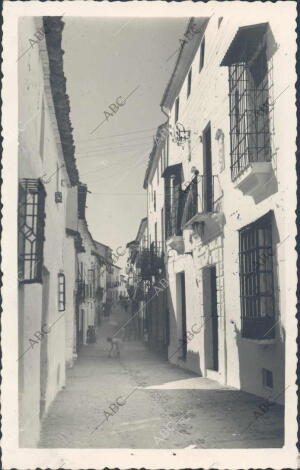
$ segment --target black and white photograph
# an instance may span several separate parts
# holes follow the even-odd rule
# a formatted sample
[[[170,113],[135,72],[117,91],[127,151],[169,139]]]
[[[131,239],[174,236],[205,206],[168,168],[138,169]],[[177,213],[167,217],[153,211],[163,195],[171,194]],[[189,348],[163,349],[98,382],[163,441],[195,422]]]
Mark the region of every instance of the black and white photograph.
[[[296,2],[184,2],[5,1],[4,5],[3,44],[3,234],[2,239],[3,305],[2,328],[3,371],[3,456],[5,469],[150,468],[297,468],[296,338],[297,334],[296,210],[297,206],[296,141]]]

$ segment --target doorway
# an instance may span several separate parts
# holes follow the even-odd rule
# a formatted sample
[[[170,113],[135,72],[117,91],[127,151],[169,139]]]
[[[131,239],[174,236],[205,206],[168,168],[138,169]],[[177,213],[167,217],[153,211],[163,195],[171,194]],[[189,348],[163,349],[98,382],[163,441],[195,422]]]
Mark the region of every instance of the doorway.
[[[203,295],[204,317],[205,330],[204,335],[205,359],[206,369],[210,369],[216,371],[220,370],[219,369],[218,350],[219,346],[218,317],[217,300],[216,275],[216,266],[211,266],[203,269]]]
[[[181,351],[181,359],[185,361],[186,360],[187,352],[187,340],[186,319],[186,291],[185,274],[186,273],[182,272],[178,274],[179,278],[180,299],[181,315],[181,335],[180,342],[182,346]]]
[[[46,333],[42,338],[40,344],[40,420],[45,412],[46,402],[47,385],[49,364],[48,353],[48,336]],[[49,300],[50,278],[50,274],[48,270],[43,266],[42,273],[43,284],[42,289],[42,304],[41,327],[41,331],[43,331],[44,326],[49,324]]]
[[[212,164],[211,141],[211,127],[210,122],[203,132],[203,176],[204,174],[203,183],[203,203],[204,207],[203,208],[204,212],[213,212],[213,187]]]

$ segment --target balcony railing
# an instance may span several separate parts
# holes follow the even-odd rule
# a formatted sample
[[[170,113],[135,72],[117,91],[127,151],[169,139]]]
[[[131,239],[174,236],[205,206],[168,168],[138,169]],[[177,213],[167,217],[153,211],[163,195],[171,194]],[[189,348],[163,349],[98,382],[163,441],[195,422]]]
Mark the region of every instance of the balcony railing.
[[[182,193],[184,194],[183,199],[183,212],[181,222],[182,229],[196,214],[202,214],[216,212],[216,208],[215,189],[218,176],[206,175],[196,175],[187,187]]]
[[[159,270],[164,268],[164,259],[163,242],[151,242],[150,248],[146,248],[142,249],[139,253],[139,260],[138,264],[140,269],[141,280],[151,280],[152,276],[157,274]]]
[[[150,248],[151,260],[152,270],[155,275],[159,271],[157,270],[163,269],[164,265],[164,257],[163,242],[152,242]]]
[[[152,275],[151,270],[152,272],[151,265],[151,259],[150,250],[147,248],[143,248],[139,253],[139,265],[141,277],[144,280],[150,280]]]

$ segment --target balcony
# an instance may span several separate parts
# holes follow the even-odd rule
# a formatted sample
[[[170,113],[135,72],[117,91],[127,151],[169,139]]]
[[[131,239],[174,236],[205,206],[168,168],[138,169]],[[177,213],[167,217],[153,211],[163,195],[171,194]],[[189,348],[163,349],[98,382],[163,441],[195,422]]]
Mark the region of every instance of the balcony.
[[[164,258],[163,243],[161,242],[152,242],[150,247],[150,251],[151,261],[152,271],[156,274],[160,269],[161,271],[164,267]]]
[[[140,271],[141,279],[146,281],[147,280],[151,281],[152,276],[156,276],[160,271],[164,269],[164,257],[163,246],[162,242],[152,242],[150,248],[144,248],[140,251],[139,256],[138,266],[140,267]]]
[[[139,252],[138,261],[138,266],[140,269],[141,279],[144,280],[151,280],[151,275],[152,277],[151,270],[151,258],[150,251],[148,248],[144,248]]]
[[[218,176],[209,175],[197,175],[197,173],[188,186],[183,192],[183,209],[181,223],[182,230],[191,230],[193,234],[197,237],[208,239],[213,238],[222,232],[224,223],[224,216],[221,208],[221,204],[223,195],[219,182]]]
[[[138,301],[146,301],[149,289],[150,283],[149,281],[142,281],[142,280],[137,284],[133,298]]]

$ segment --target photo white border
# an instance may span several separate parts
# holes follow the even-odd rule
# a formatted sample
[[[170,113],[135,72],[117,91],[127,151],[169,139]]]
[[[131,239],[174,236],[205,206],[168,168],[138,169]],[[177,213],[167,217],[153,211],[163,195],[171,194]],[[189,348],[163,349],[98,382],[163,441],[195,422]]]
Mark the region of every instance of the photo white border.
[[[89,1],[13,2],[5,1],[3,7],[3,55],[2,72],[4,76],[2,89],[3,113],[2,121],[4,141],[3,146],[2,198],[3,205],[2,264],[3,278],[2,351],[3,355],[2,384],[2,433],[3,469],[14,467],[18,469],[57,468],[62,465],[67,469],[89,468],[100,469],[105,467],[116,468],[191,468],[269,468],[280,469],[284,467],[297,468],[297,406],[296,383],[297,348],[296,341],[297,330],[296,313],[296,288],[297,284],[295,243],[285,243],[289,294],[286,316],[286,387],[285,428],[285,446],[280,449],[177,449],[173,450],[111,449],[56,449],[18,448],[18,364],[16,360],[18,351],[17,290],[17,196],[18,179],[17,164],[18,107],[17,98],[18,18],[22,16],[42,16],[46,15],[85,16],[146,17],[208,16],[217,10],[221,17],[224,10],[232,9],[232,14],[241,8],[246,17],[248,10],[259,9],[271,9],[274,15],[274,8],[282,18],[283,27],[294,24],[296,28],[296,2],[290,1],[273,3],[269,2],[219,2],[211,1],[207,3],[189,1],[180,3],[159,1],[105,2]],[[295,175],[291,175],[291,190],[288,196],[288,208],[296,208],[296,196]],[[296,232],[295,215],[292,210],[287,215],[289,223],[291,240],[295,240]],[[291,112],[291,120],[287,125],[294,126],[296,135],[296,107]],[[296,51],[296,32],[295,43],[290,45]]]

